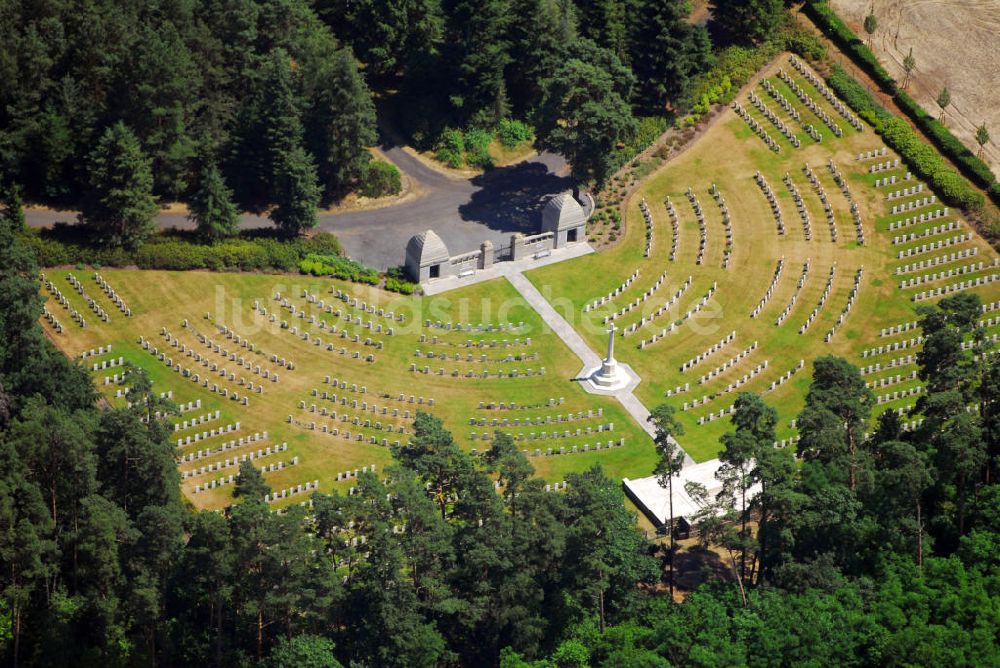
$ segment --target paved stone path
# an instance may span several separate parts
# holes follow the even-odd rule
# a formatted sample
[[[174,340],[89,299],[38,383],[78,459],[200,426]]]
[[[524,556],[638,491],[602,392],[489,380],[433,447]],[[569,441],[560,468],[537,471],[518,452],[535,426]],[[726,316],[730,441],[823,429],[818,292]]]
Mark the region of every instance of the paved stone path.
[[[519,271],[513,271],[504,275],[532,308],[541,316],[543,320],[582,361],[585,370],[594,370],[602,363],[602,358],[594,352],[566,319],[554,309],[537,288]],[[634,394],[631,388],[611,393],[621,403],[623,407],[651,438],[654,434],[653,426],[648,422],[650,412]],[[684,451],[684,466],[693,465],[695,461]]]

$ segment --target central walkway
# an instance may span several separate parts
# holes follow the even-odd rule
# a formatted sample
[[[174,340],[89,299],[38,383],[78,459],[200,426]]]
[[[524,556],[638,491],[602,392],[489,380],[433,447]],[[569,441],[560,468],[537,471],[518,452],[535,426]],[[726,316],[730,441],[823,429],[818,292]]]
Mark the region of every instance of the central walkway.
[[[542,319],[582,362],[583,367],[580,380],[601,367],[602,359],[584,340],[568,321],[557,311],[534,285],[523,275],[522,271],[570,259],[594,252],[588,243],[580,243],[552,251],[550,256],[538,259],[529,258],[519,261],[497,263],[488,269],[476,272],[473,276],[463,279],[451,277],[424,283],[422,287],[425,294],[431,296],[476,283],[501,277],[505,277]],[[650,412],[634,394],[633,389],[640,379],[635,375],[635,381],[623,390],[600,393],[614,397],[647,434],[655,437],[655,431],[648,421]],[[684,451],[684,466],[693,465],[695,461]],[[684,449],[675,440],[677,447]]]

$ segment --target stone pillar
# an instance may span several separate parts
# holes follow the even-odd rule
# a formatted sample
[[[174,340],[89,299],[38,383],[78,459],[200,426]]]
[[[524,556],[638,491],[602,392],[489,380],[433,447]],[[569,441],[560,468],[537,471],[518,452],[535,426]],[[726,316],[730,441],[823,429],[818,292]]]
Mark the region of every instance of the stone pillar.
[[[486,240],[481,244],[478,268],[481,270],[489,268],[493,265],[494,257],[494,248],[493,244],[490,240]]]
[[[524,235],[520,233],[515,233],[511,235],[511,246],[512,260],[516,261],[524,258],[525,252]]]

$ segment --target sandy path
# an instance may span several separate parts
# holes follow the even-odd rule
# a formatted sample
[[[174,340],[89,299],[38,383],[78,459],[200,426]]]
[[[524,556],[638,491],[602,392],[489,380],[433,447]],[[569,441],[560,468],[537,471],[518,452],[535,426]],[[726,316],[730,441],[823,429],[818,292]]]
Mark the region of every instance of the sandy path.
[[[905,74],[901,63],[912,46],[917,67],[908,91],[935,118],[941,112],[935,101],[943,86],[947,85],[952,96],[946,115],[947,126],[974,152],[979,150],[974,138],[976,128],[985,121],[993,139],[986,147],[985,158],[995,172],[1000,171],[1000,0],[876,0],[875,11],[879,24],[871,46],[885,67],[900,82]],[[831,0],[831,5],[861,38],[865,38],[862,23],[871,6],[871,0]]]

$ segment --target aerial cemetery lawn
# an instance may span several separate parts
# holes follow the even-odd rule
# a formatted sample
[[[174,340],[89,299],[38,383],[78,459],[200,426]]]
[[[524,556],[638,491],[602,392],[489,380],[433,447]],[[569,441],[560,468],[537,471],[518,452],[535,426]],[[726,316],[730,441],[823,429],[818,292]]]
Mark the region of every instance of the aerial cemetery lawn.
[[[846,104],[842,115],[814,83],[785,56],[772,65],[749,87],[760,107],[746,93],[736,99],[743,113],[731,108],[697,143],[653,175],[628,204],[625,235],[613,250],[528,272],[527,277],[555,304],[570,305],[579,332],[599,350],[607,317],[621,330],[615,355],[643,377],[635,393],[648,407],[667,400],[677,408],[686,432],[679,442],[697,461],[713,458],[720,449],[718,437],[731,428],[727,413],[739,391],[758,392],[779,411],[778,447],[794,446],[794,418],[803,406],[814,358],[829,354],[842,355],[861,368],[879,400],[875,415],[887,408],[907,410],[914,406],[922,383],[915,377],[920,331],[912,327],[918,306],[965,289],[978,293],[988,308],[1000,300],[1000,272],[995,251],[906,167],[868,126],[860,130]],[[990,337],[1000,332],[996,311],[982,314]],[[766,132],[776,151],[754,130],[750,121]],[[859,229],[851,205],[858,207]]]
[[[957,291],[974,290],[990,308],[1000,299],[998,255],[926,187],[848,111],[784,57],[768,68],[738,101],[696,144],[651,176],[627,205],[625,233],[617,247],[532,271],[526,275],[597,352],[604,352],[609,324],[617,325],[616,356],[642,376],[635,393],[648,409],[666,400],[676,406],[686,432],[679,442],[697,462],[715,457],[737,392],[760,392],[781,414],[777,447],[795,447],[793,418],[802,406],[814,357],[839,354],[862,367],[883,408],[906,410],[917,401],[921,383],[915,376],[920,331],[912,327],[916,307]],[[356,471],[390,465],[390,447],[408,442],[416,410],[440,416],[464,449],[484,451],[497,428],[514,434],[541,476],[553,485],[599,461],[612,477],[649,476],[656,460],[650,438],[615,398],[586,393],[575,381],[582,363],[504,278],[429,297],[409,297],[335,280],[305,276],[84,269],[47,271],[42,290],[48,298],[43,324],[60,349],[92,371],[97,387],[112,405],[127,403],[125,375],[132,366],[146,370],[155,388],[178,405],[175,434],[184,495],[197,508],[220,508],[230,503],[239,462],[246,458],[263,467],[275,507],[304,502],[313,490],[350,492]],[[1000,330],[993,311],[983,313],[991,337]]]

